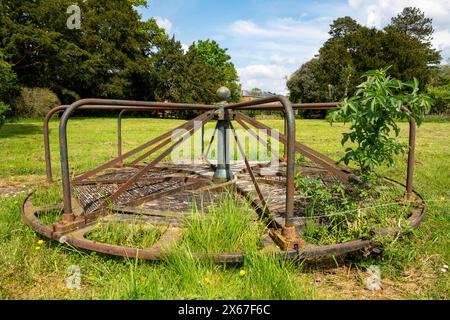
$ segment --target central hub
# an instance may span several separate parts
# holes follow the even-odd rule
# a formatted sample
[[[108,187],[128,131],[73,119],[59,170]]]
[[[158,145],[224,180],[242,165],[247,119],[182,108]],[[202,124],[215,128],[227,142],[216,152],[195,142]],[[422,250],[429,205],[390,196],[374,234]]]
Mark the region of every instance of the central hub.
[[[224,100],[224,101],[218,104],[217,117],[218,115],[217,134],[218,139],[217,158],[217,166],[213,177],[213,181],[220,183],[226,182],[234,179],[233,173],[231,169],[230,160],[230,134],[232,115],[231,111],[225,109],[226,104],[226,100],[230,98],[231,94],[227,88],[223,87],[218,90],[217,94],[220,98]]]
[[[228,181],[232,180],[234,177],[233,173],[231,169],[230,160],[230,138],[231,120],[229,116],[229,112],[223,109],[224,105],[220,105],[218,113],[217,138],[218,143],[217,152],[217,166],[213,178],[214,182],[222,183]]]

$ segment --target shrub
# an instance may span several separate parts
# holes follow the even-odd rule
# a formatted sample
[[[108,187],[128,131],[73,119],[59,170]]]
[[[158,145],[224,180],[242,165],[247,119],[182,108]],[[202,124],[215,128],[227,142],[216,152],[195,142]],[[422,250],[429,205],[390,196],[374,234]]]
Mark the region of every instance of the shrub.
[[[3,125],[6,117],[6,113],[10,110],[9,105],[6,104],[0,101],[0,128]]]
[[[13,99],[12,104],[12,110],[14,115],[18,117],[42,117],[46,115],[49,110],[56,106],[60,105],[60,102],[57,96],[53,92],[48,89],[44,88],[34,88],[20,87],[20,93],[17,97]]]
[[[434,87],[432,86],[428,87],[427,92],[434,101],[434,105],[432,109],[432,113],[435,114],[450,114],[450,84],[441,86]]]
[[[0,101],[8,101],[11,96],[17,88],[17,77],[12,68],[11,64],[4,60],[4,56],[1,50],[0,53]]]
[[[10,109],[9,105],[6,102],[10,100],[11,96],[14,94],[17,87],[17,78],[16,74],[12,71],[12,65],[5,61],[3,52],[0,49],[0,127],[2,126],[6,118],[6,114]]]
[[[419,94],[419,82],[415,79],[410,83],[404,83],[398,80],[387,77],[386,73],[389,68],[379,70],[369,71],[363,76],[368,79],[359,86],[357,91],[353,97],[344,100],[340,109],[334,112],[332,121],[340,119],[351,124],[351,132],[343,134],[342,146],[349,142],[356,143],[356,148],[352,147],[347,148],[345,156],[339,161],[348,165],[351,161],[355,161],[359,166],[363,174],[371,174],[376,167],[385,164],[390,166],[394,164],[394,157],[405,150],[406,146],[396,141],[400,131],[396,123],[397,120],[403,120],[413,117],[420,126],[424,116],[431,108],[432,102],[431,98],[423,94]]]

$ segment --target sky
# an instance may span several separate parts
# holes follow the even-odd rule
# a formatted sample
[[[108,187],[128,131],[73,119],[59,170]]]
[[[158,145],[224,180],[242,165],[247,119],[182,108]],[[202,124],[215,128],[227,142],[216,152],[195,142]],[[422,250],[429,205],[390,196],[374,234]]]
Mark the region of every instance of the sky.
[[[145,19],[156,18],[159,25],[165,29],[168,34],[174,35],[186,48],[195,41],[210,39],[216,40],[224,48],[228,48],[228,52],[238,72],[244,90],[250,90],[256,87],[266,91],[282,94],[287,94],[286,79],[305,62],[313,58],[325,41],[329,38],[328,31],[333,20],[339,17],[350,16],[363,25],[380,28],[388,24],[391,18],[399,13],[407,6],[419,7],[427,17],[433,18],[435,33],[432,43],[435,48],[441,50],[445,64],[450,58],[450,0],[347,0],[329,1],[276,0],[150,0],[148,8],[139,9]]]

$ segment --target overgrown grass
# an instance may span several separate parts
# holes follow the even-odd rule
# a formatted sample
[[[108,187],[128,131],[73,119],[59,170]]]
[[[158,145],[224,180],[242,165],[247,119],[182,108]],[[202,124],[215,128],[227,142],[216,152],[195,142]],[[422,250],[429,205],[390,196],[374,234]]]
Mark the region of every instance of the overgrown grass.
[[[200,208],[194,207],[190,218],[187,222],[187,228],[183,235],[183,245],[185,245],[195,252],[208,253],[228,252],[229,253],[247,251],[256,251],[262,243],[262,239],[265,229],[265,225],[257,219],[256,214],[248,202],[239,199],[230,194],[224,194],[217,204],[206,207],[202,205]]]
[[[406,203],[398,205],[404,193],[400,188],[379,179],[373,179],[370,185],[346,188],[336,180],[331,186],[326,187],[320,178],[300,178],[296,179],[297,192],[306,198],[305,212],[307,220],[305,226],[305,240],[310,243],[322,245],[336,244],[361,239],[373,238],[377,230],[384,229],[390,229],[405,232],[411,229],[408,221],[412,204]]]
[[[209,299],[312,299],[316,298],[359,299],[383,298],[432,299],[448,299],[449,287],[449,273],[441,272],[442,266],[450,261],[449,227],[450,193],[450,147],[449,143],[450,127],[449,123],[426,123],[417,131],[417,153],[415,187],[428,201],[427,217],[422,226],[406,238],[390,240],[381,255],[348,261],[337,259],[338,269],[334,262],[330,273],[328,265],[301,266],[271,257],[249,252],[246,261],[241,266],[224,266],[194,259],[187,250],[174,251],[164,262],[154,263],[120,259],[82,251],[41,238],[20,220],[20,207],[25,195],[14,197],[0,197],[0,299],[7,299],[196,299],[200,298]],[[21,120],[14,123],[7,123],[0,131],[0,185],[23,184],[33,185],[45,181],[41,121]],[[116,119],[73,119],[69,125],[69,154],[73,173],[87,170],[115,156]],[[339,123],[331,127],[325,121],[299,120],[297,124],[297,139],[335,159],[342,157],[343,150],[339,143],[346,128]],[[125,119],[124,124],[124,152],[182,123],[183,121],[142,119]],[[363,289],[364,269],[371,265],[381,266],[384,291],[374,293]],[[82,290],[70,290],[66,288],[67,269],[73,265],[79,266],[82,274]],[[406,171],[406,157],[401,155],[395,168],[382,168],[379,173],[404,182]],[[59,176],[57,137],[57,121],[51,123],[51,142],[55,179]],[[56,189],[43,191],[36,201],[43,204],[60,201]],[[283,122],[279,120],[264,120],[267,125],[283,130]],[[407,123],[401,123],[403,143],[407,141]],[[224,244],[215,244],[217,249]],[[214,250],[212,246],[203,250]]]
[[[143,224],[136,221],[130,223],[111,221],[106,222],[99,222],[96,226],[94,230],[87,234],[86,238],[93,241],[127,247],[143,249],[151,247],[154,244],[160,239],[162,234],[165,232],[164,228],[149,226]]]

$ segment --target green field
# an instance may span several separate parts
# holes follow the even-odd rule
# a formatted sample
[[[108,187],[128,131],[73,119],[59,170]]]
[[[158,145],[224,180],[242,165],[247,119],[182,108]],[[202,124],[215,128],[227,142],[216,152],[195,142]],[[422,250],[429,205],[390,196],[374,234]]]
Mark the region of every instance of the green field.
[[[426,220],[420,228],[408,237],[389,244],[381,255],[354,259],[332,259],[318,263],[297,263],[281,262],[268,256],[249,255],[244,264],[237,266],[219,265],[195,260],[185,251],[175,252],[163,262],[145,262],[107,257],[82,251],[41,238],[21,222],[19,207],[26,193],[10,196],[18,191],[45,185],[45,171],[43,145],[42,124],[40,120],[23,120],[4,125],[0,131],[0,299],[383,299],[449,299],[449,273],[441,269],[450,262],[449,228],[450,190],[450,122],[427,122],[418,129],[415,187],[429,203]],[[116,156],[116,119],[72,119],[69,124],[69,153],[72,173],[87,170]],[[340,145],[341,133],[345,131],[345,126],[341,124],[330,126],[327,122],[318,120],[297,120],[297,139],[302,142],[336,159],[343,155],[344,148]],[[123,126],[124,151],[129,150],[183,123],[177,120],[145,119],[125,119]],[[369,291],[365,289],[366,268],[371,265],[381,266],[383,291]],[[67,268],[73,265],[81,267],[81,290],[66,289]],[[399,180],[405,181],[406,157],[399,157],[395,168],[382,168],[380,173]],[[51,124],[51,138],[53,169],[56,179],[59,175],[57,121]],[[279,120],[264,120],[267,125],[280,129],[284,124]],[[401,141],[407,142],[407,123],[402,123]]]

